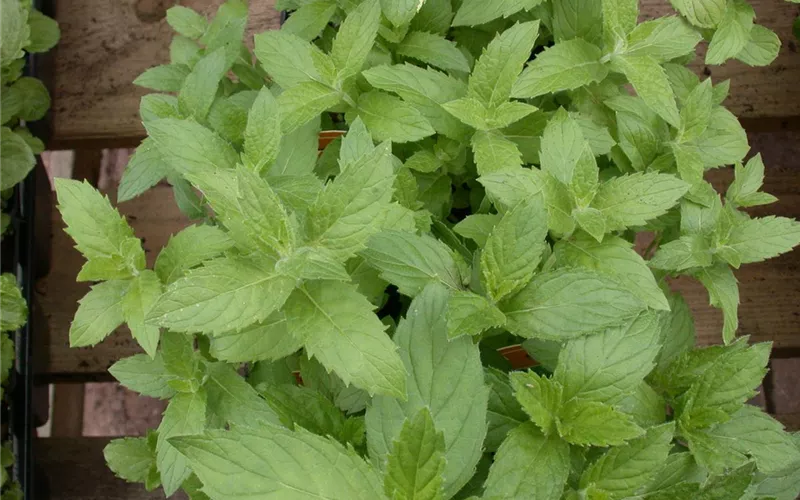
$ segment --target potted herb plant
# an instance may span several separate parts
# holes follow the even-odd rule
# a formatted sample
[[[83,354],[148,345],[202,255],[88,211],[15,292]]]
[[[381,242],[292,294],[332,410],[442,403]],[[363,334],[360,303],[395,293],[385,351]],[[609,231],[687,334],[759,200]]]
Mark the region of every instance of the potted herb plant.
[[[143,97],[140,112],[148,134],[124,174],[118,199],[130,199],[166,178],[175,188],[177,202],[197,223],[172,236],[150,270],[133,230],[102,195],[84,182],[57,180],[58,200],[68,231],[87,260],[77,279],[98,282],[81,302],[69,334],[73,346],[94,345],[125,322],[146,353],[116,362],[110,373],[141,394],[170,400],[161,425],[146,437],[115,440],[104,450],[109,466],[121,477],[172,493],[182,488],[194,498],[589,499],[792,499],[800,489],[798,440],[762,410],[746,405],[766,372],[771,345],[737,337],[738,284],[731,269],[787,252],[800,242],[800,226],[790,218],[749,216],[744,208],[776,201],[760,190],[765,169],[758,154],[743,163],[749,149],[743,127],[723,105],[729,84],[700,79],[685,67],[701,41],[708,38],[707,65],[734,58],[754,66],[770,63],[780,44],[744,1],[674,0],[678,14],[638,24],[638,2],[632,0],[426,1],[281,1],[277,8],[294,11],[280,30],[255,35],[254,60],[242,42],[247,16],[246,2],[230,0],[210,20],[182,6],[169,9],[166,19],[175,30],[170,63],[146,71],[136,82],[161,92]],[[689,275],[700,281],[725,318],[719,346],[695,348],[693,319],[682,296],[669,291],[666,276]],[[520,342],[539,364],[532,370],[512,370],[495,348]],[[706,170],[734,164],[735,180],[723,196],[702,179]],[[348,132],[317,154],[319,131],[344,127]],[[641,233],[655,234],[647,260],[632,248]]]
[[[20,195],[15,189],[36,166],[36,156],[44,150],[44,143],[29,131],[26,124],[44,117],[50,105],[50,96],[44,84],[38,79],[23,75],[28,54],[45,53],[57,43],[60,33],[56,22],[35,9],[30,1],[2,0],[0,33],[0,193],[2,208],[0,215],[0,233],[5,243],[15,243],[6,237],[24,223],[21,218],[28,214],[9,213]],[[0,455],[0,494],[3,500],[22,498],[22,490],[11,471],[15,461],[9,425],[12,385],[11,374],[15,359],[14,333],[28,322],[28,306],[19,287],[16,275],[5,271],[16,270],[15,251],[13,246],[3,245],[3,273],[0,277],[0,408],[3,422]]]

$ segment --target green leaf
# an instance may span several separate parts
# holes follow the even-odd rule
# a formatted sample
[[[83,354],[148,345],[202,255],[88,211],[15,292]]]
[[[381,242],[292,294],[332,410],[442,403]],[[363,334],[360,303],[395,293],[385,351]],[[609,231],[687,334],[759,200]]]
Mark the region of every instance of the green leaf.
[[[193,40],[199,39],[205,32],[208,26],[206,18],[192,9],[176,5],[166,10],[166,16],[167,22],[173,30],[182,35]]]
[[[725,0],[671,0],[673,7],[695,26],[705,28],[714,28],[723,20],[728,4]]]
[[[742,160],[749,149],[746,133],[734,115],[720,105],[713,109],[707,130],[701,137],[689,143],[685,143],[684,147],[690,148],[703,162],[706,167],[714,167],[733,164]]]
[[[760,153],[748,160],[747,164],[743,166],[739,163],[735,163],[735,178],[728,188],[726,195],[726,200],[739,206],[744,207],[754,206],[771,203],[778,200],[774,196],[758,191],[762,188],[764,176],[764,165]]]
[[[681,124],[679,135],[681,141],[686,141],[701,137],[708,127],[712,111],[712,87],[710,79],[707,79],[696,87],[687,97],[680,112]],[[679,163],[679,173],[680,171],[680,161]]]
[[[130,158],[125,168],[117,193],[117,202],[123,202],[135,198],[157,184],[169,174],[169,167],[163,160],[160,152],[155,146],[151,138],[146,138],[136,149],[135,153]]]
[[[633,392],[628,395],[615,405],[615,408],[624,413],[633,417],[635,423],[641,427],[645,428],[664,423],[666,419],[665,409],[667,404],[664,398],[645,382],[641,382]]]
[[[342,263],[330,252],[323,248],[307,247],[301,247],[296,250],[290,255],[278,262],[277,271],[293,277],[304,280],[324,279],[346,281],[350,281],[350,277]]]
[[[433,152],[423,149],[415,153],[405,161],[404,166],[415,171],[425,173],[432,173],[440,169],[445,164]]]
[[[260,397],[256,390],[247,383],[232,366],[225,363],[214,363],[208,365],[208,377],[203,387],[207,390],[208,412],[213,413],[228,425],[258,427],[267,424],[279,424],[278,416],[264,399]]]
[[[101,194],[86,181],[82,182],[61,178],[54,181],[59,202],[59,209],[67,226],[65,230],[76,242],[76,248],[88,259],[78,276],[78,281],[93,281],[107,279],[127,278],[138,274],[145,266],[145,257],[139,241],[126,221],[111,205],[107,197]]]
[[[709,478],[704,485],[700,495],[697,497],[701,500],[709,500],[741,498],[745,498],[747,490],[754,479],[755,465],[752,463],[748,463],[737,469]]]
[[[320,126],[320,118],[316,117],[295,131],[281,137],[275,162],[267,171],[267,176],[270,184],[277,192],[278,188],[275,184],[280,182],[279,176],[305,176],[313,178],[312,173],[316,164],[318,153]],[[317,183],[321,185],[317,179]]]
[[[130,482],[145,482],[151,470],[155,468],[156,460],[155,454],[148,444],[148,438],[139,437],[137,438],[127,438],[113,439],[103,448],[103,455],[108,466],[116,476]]]
[[[487,131],[479,130],[472,136],[471,145],[474,155],[479,175],[484,175],[503,170],[516,168],[522,166],[522,161],[521,154],[515,143],[507,139],[501,134],[494,131]]]
[[[17,330],[27,323],[28,315],[28,308],[21,291],[17,283],[16,277],[10,273],[3,273],[0,277],[0,332],[11,331]]]
[[[718,65],[723,63],[727,60],[734,57],[742,51],[750,41],[750,34],[753,24],[755,13],[752,7],[744,1],[737,0],[729,3],[727,10],[713,35],[706,54],[705,63]]]
[[[593,43],[600,43],[602,36],[602,3],[594,0],[563,0],[552,5],[553,9],[551,25],[554,38],[559,44],[574,38],[580,38]]]
[[[153,359],[145,354],[139,354],[119,360],[109,368],[109,373],[125,387],[144,396],[162,399],[172,398],[176,392],[168,383],[177,378],[165,366],[162,354],[157,351]]]
[[[332,78],[335,71],[332,60],[318,48],[299,37],[284,30],[269,30],[254,36],[255,44],[254,53],[263,67],[274,81],[285,91],[303,83],[314,82],[326,85],[333,84]]]
[[[448,299],[447,312],[448,338],[455,338],[462,335],[477,335],[490,328],[504,326],[505,318],[501,311],[485,298],[472,292],[460,291],[453,291]]]
[[[367,126],[375,140],[381,141],[388,140],[397,143],[414,142],[435,133],[434,129],[421,112],[411,105],[398,98],[386,93],[378,91],[371,91],[361,95],[358,100],[356,112]]]
[[[652,56],[640,56],[620,55],[615,58],[613,62],[623,72],[638,94],[650,108],[671,125],[679,128],[680,119],[674,95],[664,70]]]
[[[293,279],[279,274],[266,262],[257,262],[240,257],[221,257],[204,263],[202,267],[190,270],[185,276],[170,284],[148,314],[147,322],[182,332],[199,332],[216,334],[235,329],[240,329],[262,320],[281,307],[296,284]]]
[[[20,118],[26,121],[35,121],[44,117],[51,104],[51,99],[47,89],[41,80],[30,77],[22,77],[13,83],[14,92],[18,94],[21,101],[21,107],[18,113]]]
[[[298,339],[288,333],[285,315],[281,312],[274,312],[265,320],[240,330],[231,330],[211,339],[210,352],[216,359],[233,363],[237,363],[264,360],[277,360],[285,357],[299,350],[302,346],[302,339]]]
[[[293,34],[306,41],[310,42],[317,38],[328,24],[335,13],[337,9],[336,2],[331,0],[323,0],[304,4],[293,12],[286,20],[281,27],[281,30]]]
[[[429,68],[422,68],[408,64],[391,66],[383,65],[366,70],[362,73],[369,83],[376,88],[398,94],[404,101],[413,106],[425,117],[436,131],[454,139],[462,139],[469,129],[443,108],[441,105],[463,96],[466,92],[466,85],[461,81]]]
[[[0,28],[0,59],[4,66],[10,62],[23,56],[22,48],[28,43],[30,32],[27,20],[28,14],[28,9],[25,9],[23,4],[15,2],[12,0],[3,0],[2,7],[4,14],[1,21]]]
[[[605,213],[608,223],[607,230],[617,230],[632,226],[643,226],[647,221],[663,215],[669,208],[673,207],[688,190],[689,185],[672,175],[655,173],[637,173],[613,178],[601,184],[591,206]]]
[[[562,402],[563,387],[551,378],[541,376],[532,371],[525,372],[513,372],[509,375],[515,396],[522,408],[545,435],[550,435],[555,428]]]
[[[616,281],[603,275],[577,270],[562,270],[538,274],[524,289],[504,302],[500,307],[508,319],[508,330],[515,334],[527,338],[539,338],[557,340],[565,340],[587,334],[591,332],[618,325],[630,319],[645,307],[639,298],[618,285]]]
[[[563,108],[558,110],[547,124],[541,139],[541,149],[540,156],[541,169],[565,185],[571,184],[575,168],[583,153],[585,144],[585,140],[578,122],[572,119]]]
[[[605,491],[617,498],[622,498],[631,494],[649,481],[660,468],[665,461],[670,450],[674,429],[674,424],[670,423],[649,428],[645,435],[619,447],[611,448],[585,470],[581,476],[580,483],[581,488],[592,486]]]
[[[547,214],[541,197],[533,197],[521,203],[505,214],[489,235],[481,257],[481,271],[484,285],[490,297],[496,302],[522,289],[531,279],[539,263],[546,244],[545,239],[547,232]]]
[[[215,169],[232,169],[238,162],[239,156],[229,143],[210,130],[191,120],[183,120],[171,118],[166,118],[144,123],[149,136],[170,168],[177,172],[197,174]]]
[[[713,361],[692,384],[684,399],[679,421],[682,429],[690,430],[704,426],[693,423],[692,419],[703,413],[706,409],[717,410],[730,414],[739,409],[745,401],[755,395],[755,391],[766,373],[766,368],[771,348],[771,343],[759,343],[744,349],[730,349]]]
[[[444,498],[451,498],[471,477],[481,456],[486,429],[486,410],[489,390],[485,387],[478,346],[471,339],[464,336],[451,340],[447,338],[446,307],[448,291],[440,285],[431,285],[415,298],[408,310],[406,318],[401,320],[394,337],[408,373],[408,400],[402,401],[384,396],[375,397],[366,414],[367,441],[370,457],[381,466],[385,468],[385,458],[392,451],[394,441],[400,434],[405,419],[413,417],[425,406],[429,408],[437,430],[443,433],[445,442]]]
[[[559,354],[558,364],[554,374],[554,380],[562,385],[565,400],[576,398],[610,404],[616,404],[639,385],[655,366],[654,360],[660,349],[660,329],[658,316],[653,313],[643,313],[632,321],[618,327],[609,328],[599,333],[571,340],[565,343]]]
[[[618,237],[608,236],[600,243],[593,239],[578,235],[570,240],[562,240],[555,245],[554,250],[557,261],[567,263],[572,266],[578,266],[598,272],[615,278],[628,289],[635,292],[652,309],[668,310],[669,306],[663,292],[657,284],[655,278],[640,255],[632,248],[632,244]]]
[[[165,247],[161,250],[155,263],[154,269],[163,283],[169,284],[181,277],[190,269],[208,260],[215,258],[232,247],[233,242],[226,233],[216,227],[204,225],[192,225],[170,237]]]
[[[156,464],[161,477],[165,494],[169,496],[173,494],[189,476],[193,471],[185,455],[170,443],[170,438],[197,434],[203,432],[206,422],[206,393],[202,388],[199,392],[191,393],[178,393],[169,403],[158,428],[158,437],[156,449]]]
[[[680,17],[668,16],[643,22],[637,25],[628,38],[628,48],[626,53],[632,56],[649,56],[661,64],[694,52],[696,46],[702,39],[702,35],[688,23]]]
[[[707,267],[712,265],[713,255],[705,239],[700,235],[688,235],[682,236],[678,239],[660,246],[657,252],[649,262],[650,266],[656,269],[660,269],[672,271],[682,271],[696,267]]]
[[[363,248],[369,237],[380,229],[376,218],[390,201],[394,179],[392,172],[391,156],[388,144],[380,145],[371,153],[344,170],[320,193],[310,210],[306,223],[306,231],[310,245],[317,245],[332,251],[335,256],[344,260],[351,257]]]
[[[635,423],[632,417],[617,410],[609,405],[594,401],[586,401],[576,397],[565,403],[559,414],[557,422],[559,435],[566,441],[572,444],[583,446],[599,446],[620,445],[644,434],[644,430]]]
[[[440,283],[453,290],[462,289],[460,272],[450,248],[442,242],[427,235],[418,235],[402,231],[389,231],[385,230],[372,236],[369,240],[366,249],[360,253],[369,265],[381,272],[380,277],[396,286],[401,293],[410,297],[416,297],[429,283]]]
[[[479,0],[466,0],[461,3],[452,24],[454,26],[473,26],[487,23],[501,17],[507,18],[522,10],[529,10],[542,3],[542,0],[498,0],[488,4]]]
[[[381,12],[378,0],[365,0],[358,7],[348,14],[344,21],[340,26],[332,47],[331,56],[338,71],[337,79],[343,81],[357,74],[362,68],[374,44],[380,22]]]
[[[663,371],[674,360],[683,353],[689,351],[695,344],[696,333],[692,315],[687,303],[680,294],[676,293],[668,295],[669,300],[670,312],[662,317],[661,331],[662,335],[662,347],[657,359],[657,371]]]
[[[150,68],[137,77],[133,82],[136,85],[149,89],[162,92],[176,92],[180,91],[186,79],[192,70],[184,64],[165,64]]]
[[[170,44],[170,62],[173,64],[182,64],[193,67],[202,56],[201,49],[198,43],[182,35],[174,35]]]
[[[139,111],[143,122],[147,122],[163,118],[180,118],[180,114],[178,110],[177,97],[172,95],[164,94],[147,94],[141,98],[140,103]],[[146,137],[142,144],[149,140]]]
[[[760,25],[754,24],[749,34],[749,43],[735,56],[738,60],[751,66],[766,66],[773,62],[777,57],[781,46],[781,42],[777,34],[767,28]]]
[[[493,229],[501,219],[500,214],[473,214],[468,216],[454,226],[453,229],[459,235],[473,240],[481,247],[485,246],[487,240]]]
[[[440,35],[418,31],[411,31],[397,47],[396,54],[417,60],[446,71],[450,70],[468,73],[470,69],[470,64],[454,42],[448,40]]]
[[[384,394],[403,399],[406,393],[406,383],[402,363],[394,345],[384,331],[385,327],[373,312],[374,307],[351,285],[330,281],[312,281],[297,289],[288,300],[284,309],[289,333],[298,339],[302,339],[308,355],[317,358],[328,370],[332,370],[347,384],[352,384],[373,394]]]
[[[400,500],[410,499],[427,500],[442,499],[443,472],[445,468],[445,442],[443,434],[437,431],[429,409],[424,407],[412,418],[406,419],[394,445],[392,453],[388,455],[384,484],[384,490],[388,498]]]
[[[348,133],[343,137],[340,149],[339,161],[341,170],[345,170],[350,165],[356,163],[364,157],[374,152],[375,149],[372,138],[364,123],[361,119],[357,118],[350,126]]]
[[[215,16],[200,41],[206,46],[206,52],[212,52],[222,47],[226,49],[227,66],[229,67],[241,57],[243,46],[242,42],[247,23],[248,11],[247,1],[241,0],[227,0],[218,8]]]
[[[122,302],[129,285],[127,281],[112,280],[99,283],[91,287],[90,291],[81,299],[73,321],[70,326],[69,336],[71,347],[79,347],[95,345],[104,339],[123,323],[124,319],[123,314]]]
[[[717,265],[698,270],[694,275],[708,291],[710,304],[715,307],[722,309],[724,322],[722,336],[726,344],[732,341],[738,328],[738,313],[739,295],[738,282],[729,266],[725,264],[717,264]]]
[[[60,37],[60,30],[55,20],[43,14],[37,10],[34,9],[29,12],[28,19],[28,24],[30,28],[30,34],[28,43],[25,47],[25,51],[29,53],[41,53],[46,52],[55,46]]]
[[[603,24],[604,38],[606,46],[615,49],[626,44],[629,33],[636,27],[639,10],[638,2],[631,0],[602,0],[603,16]]]
[[[280,112],[277,102],[269,89],[265,86],[260,91],[248,114],[247,125],[244,134],[244,146],[242,154],[242,159],[246,167],[256,172],[261,172],[272,165],[278,156],[281,141],[280,128]]]
[[[578,88],[596,82],[602,81],[608,75],[608,67],[601,60],[602,53],[598,47],[581,39],[574,39],[558,43],[538,55],[528,66],[516,82],[511,93],[512,97],[534,97],[554,92]]]
[[[301,429],[294,431],[271,425],[265,425],[258,428],[238,427],[226,431],[220,430],[206,431],[203,435],[177,438],[171,441],[191,463],[191,468],[204,484],[204,491],[214,498],[279,496],[285,498],[292,495],[300,498],[316,496],[342,500],[371,500],[382,496],[381,482],[373,468],[354,452],[327,438],[315,435]]]
[[[495,453],[510,431],[529,420],[528,415],[524,412],[514,396],[513,390],[510,383],[508,374],[487,366],[485,376],[491,390],[489,397],[487,418],[488,422],[488,429],[485,443],[486,451]]]
[[[556,500],[560,498],[568,477],[570,469],[569,445],[556,435],[544,436],[533,423],[526,423],[511,431],[497,452],[486,482],[485,498],[525,499],[538,500]]]
[[[207,116],[216,96],[218,87],[221,80],[230,68],[226,64],[226,54],[224,48],[220,48],[200,59],[182,83],[178,97],[178,104],[180,112],[185,116],[191,116],[201,121]]]
[[[149,270],[144,270],[132,280],[121,302],[123,318],[129,327],[133,336],[151,358],[155,356],[159,338],[159,329],[152,325],[145,324],[145,318],[150,309],[161,294],[162,288],[158,275],[154,272]]]
[[[756,407],[745,405],[731,416],[730,420],[710,429],[699,431],[704,436],[700,439],[702,453],[697,458],[714,473],[723,473],[723,467],[738,467],[753,459],[757,464],[759,471],[770,476],[776,475],[796,464],[800,463],[800,451],[794,442],[791,435],[783,430],[783,425]],[[708,452],[726,457],[725,463],[706,460],[712,456]],[[694,453],[694,445],[698,440],[692,433],[688,439]]]
[[[34,167],[36,162],[33,152],[22,136],[7,128],[3,127],[0,131],[0,158],[2,158],[2,165],[0,165],[0,171],[2,179],[0,182],[0,190],[4,191],[11,188],[23,180]]]
[[[281,423],[291,430],[301,427],[318,435],[334,437],[345,446],[351,436],[347,435],[348,428],[345,417],[333,403],[317,390],[307,387],[290,384],[268,384],[258,387],[262,394],[279,417]]]
[[[479,100],[489,109],[494,108],[507,101],[512,94],[512,87],[524,64],[529,58],[535,41],[538,35],[539,25],[537,21],[516,24],[493,39],[476,63],[469,81],[468,95]]]
[[[737,252],[743,263],[759,262],[780,255],[789,251],[800,243],[800,225],[793,219],[771,216],[751,219],[734,225],[730,232],[725,244]]]
[[[315,81],[306,81],[289,88],[282,93],[278,98],[279,107],[281,111],[281,128],[284,134],[289,134],[301,127],[328,109],[339,103],[342,98],[342,93],[326,84]]]

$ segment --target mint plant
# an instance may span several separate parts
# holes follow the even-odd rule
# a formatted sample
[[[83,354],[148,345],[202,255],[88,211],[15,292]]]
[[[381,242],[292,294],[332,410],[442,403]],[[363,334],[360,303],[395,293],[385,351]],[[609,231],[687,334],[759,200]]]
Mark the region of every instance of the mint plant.
[[[3,0],[0,4],[0,110],[0,228],[0,236],[4,236],[10,231],[12,219],[5,211],[13,188],[24,179],[35,166],[35,156],[44,150],[44,143],[27,129],[26,122],[42,119],[50,106],[50,96],[44,84],[34,77],[22,76],[25,65],[25,53],[35,54],[48,51],[57,43],[60,33],[57,22],[33,8],[30,1]],[[9,378],[15,355],[14,346],[11,335],[27,323],[28,309],[14,275],[10,273],[5,273],[0,276],[0,404],[7,408],[10,402],[6,400]],[[0,450],[0,492],[3,500],[23,498],[19,483],[11,479],[8,469],[15,463],[10,441],[4,433]]]
[[[242,0],[228,0],[211,21],[185,7],[170,8],[166,19],[175,30],[170,63],[147,70],[136,82],[160,92],[143,97],[140,111],[148,135],[130,161],[118,191],[122,202],[167,179],[180,208],[197,223],[173,235],[151,269],[132,229],[103,195],[85,183],[61,179],[55,184],[66,228],[87,260],[77,279],[97,282],[82,300],[69,333],[72,346],[94,346],[124,322],[146,353],[118,361],[109,371],[125,386],[144,395],[170,400],[160,426],[145,437],[113,440],[104,453],[116,475],[172,494],[182,488],[193,498],[588,499],[792,499],[800,490],[800,440],[762,410],[746,405],[765,375],[771,345],[737,337],[738,284],[731,269],[787,252],[800,242],[800,224],[783,217],[753,218],[743,209],[776,201],[761,190],[765,168],[759,155],[748,158],[747,136],[735,117],[723,107],[729,83],[702,81],[685,67],[703,38],[709,40],[708,65],[734,58],[752,65],[766,65],[778,55],[778,37],[755,23],[753,10],[742,0],[673,0],[679,15],[638,23],[638,2],[631,0],[281,1],[278,8],[292,11],[282,29],[255,35],[255,60],[242,43],[248,8]],[[693,319],[682,296],[669,290],[668,276],[689,275],[702,282],[725,319],[719,345],[696,349]],[[513,369],[496,350],[520,342],[539,364],[530,370]],[[734,165],[736,178],[722,197],[703,178],[707,169]],[[347,131],[318,155],[317,136],[326,129]],[[639,234],[651,234],[653,243],[641,254],[633,247]]]

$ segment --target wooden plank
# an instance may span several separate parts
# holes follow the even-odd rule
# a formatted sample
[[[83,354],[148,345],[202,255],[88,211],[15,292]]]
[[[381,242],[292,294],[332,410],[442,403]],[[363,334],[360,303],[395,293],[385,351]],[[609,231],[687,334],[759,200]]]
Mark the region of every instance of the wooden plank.
[[[135,146],[145,134],[138,115],[139,99],[149,91],[132,85],[132,80],[148,67],[167,62],[171,32],[164,19],[164,11],[171,3],[162,1],[124,0],[113,2],[102,0],[85,0],[78,2],[57,2],[55,15],[61,25],[62,37],[56,50],[53,83],[53,133],[51,149],[90,144]],[[791,26],[800,9],[797,5],[777,0],[752,0],[758,22],[776,31],[783,42],[779,57],[772,66],[765,68],[752,68],[733,60],[725,66],[707,68],[702,62],[702,54],[692,66],[698,74],[710,74],[716,82],[732,79],[731,95],[726,103],[737,116],[746,119],[771,117],[784,118],[800,116],[800,88],[796,84],[800,76],[800,59]],[[279,27],[279,14],[274,9],[274,0],[261,0],[250,4],[251,15],[247,35]],[[642,19],[648,19],[674,13],[667,0],[641,0]],[[222,0],[191,0],[182,3],[212,14]]]
[[[140,98],[151,91],[132,85],[132,81],[142,72],[152,66],[168,62],[171,31],[165,20],[165,10],[176,2],[156,0],[83,0],[78,2],[55,2],[55,16],[61,26],[61,38],[54,57],[51,149],[65,149],[88,143],[110,145],[135,144],[145,135],[138,112]],[[275,0],[259,0],[250,3],[250,16],[246,37],[251,40],[252,34],[279,27],[279,13],[273,8]],[[213,14],[224,0],[188,0],[180,3],[185,6],[197,9],[206,14]]]
[[[707,67],[704,63],[706,43],[702,43],[697,59],[690,65],[697,74],[711,76],[715,83],[731,78],[731,93],[725,104],[738,117],[747,119],[762,118],[786,118],[800,116],[800,88],[796,83],[800,75],[800,56],[797,49],[798,43],[792,32],[792,23],[800,12],[800,6],[778,0],[749,0],[756,13],[756,22],[771,29],[777,33],[782,43],[778,58],[769,67],[750,67],[737,61],[730,61],[724,65]],[[641,19],[649,19],[675,13],[667,0],[641,0]]]
[[[127,482],[114,476],[105,463],[102,450],[109,441],[109,438],[40,438],[35,441],[34,450],[38,469],[44,477],[37,478],[35,482],[36,491],[35,498],[47,498],[51,500],[147,500],[164,499],[164,494],[160,488],[148,493],[141,484]],[[181,499],[187,498],[182,492],[170,498]]]
[[[54,210],[52,243],[54,262],[50,274],[38,282],[36,288],[37,297],[47,318],[50,334],[48,341],[49,363],[47,375],[51,380],[93,380],[102,379],[108,367],[116,361],[141,351],[131,336],[126,326],[96,346],[76,349],[69,347],[69,327],[78,305],[78,300],[89,291],[89,283],[75,283],[75,278],[84,261],[83,257],[74,249],[72,240],[63,232],[64,224],[58,212]],[[153,264],[158,251],[166,244],[169,236],[190,223],[177,209],[170,186],[160,185],[134,200],[119,205],[120,212],[126,215],[136,234],[143,242],[149,267]]]
[[[51,437],[81,437],[83,428],[85,384],[54,384],[53,389],[54,393],[53,398],[53,415],[51,427]]]

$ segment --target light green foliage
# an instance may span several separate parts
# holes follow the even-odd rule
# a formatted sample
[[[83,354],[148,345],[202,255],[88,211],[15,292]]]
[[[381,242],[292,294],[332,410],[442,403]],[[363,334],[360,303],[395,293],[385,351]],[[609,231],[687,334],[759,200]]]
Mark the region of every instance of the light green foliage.
[[[800,491],[798,441],[775,420],[747,403],[762,382],[771,346],[737,338],[739,290],[734,269],[787,253],[800,242],[798,222],[747,210],[777,201],[762,190],[766,167],[735,116],[723,107],[732,82],[698,78],[690,67],[702,40],[706,64],[767,64],[777,56],[781,40],[757,21],[747,0],[671,0],[673,14],[638,22],[648,11],[639,0],[279,0],[274,7],[290,13],[281,28],[254,34],[253,56],[244,40],[249,5],[243,0],[225,0],[214,15],[172,6],[166,21],[176,31],[167,60],[135,81],[158,92],[142,98],[140,115],[148,134],[125,171],[117,200],[128,200],[167,179],[179,208],[195,224],[172,235],[150,269],[133,230],[107,199],[84,183],[56,180],[58,200],[68,232],[88,261],[77,278],[97,283],[80,303],[70,334],[72,345],[94,345],[124,323],[146,352],[115,363],[110,371],[123,385],[146,396],[170,400],[157,436],[112,442],[106,460],[119,477],[198,499],[299,498],[357,499],[792,500]],[[18,125],[41,116],[50,101],[41,85],[22,77],[22,65],[5,57],[52,45],[54,29],[48,20],[3,0],[2,61],[2,188],[26,176],[43,144]],[[697,349],[690,304],[669,289],[677,276],[698,281],[722,316],[721,345]],[[723,197],[705,178],[707,170],[733,167],[733,180]],[[536,361],[521,369],[517,343]],[[13,362],[9,342],[3,337],[3,369]],[[6,217],[7,235],[17,223]]]
[[[0,332],[13,331],[19,329],[27,322],[28,308],[16,279],[11,273],[5,273],[0,276]]]
[[[387,496],[394,499],[409,499],[430,500],[443,498],[441,490],[443,479],[441,475],[445,467],[445,444],[443,434],[436,431],[435,425],[428,409],[423,407],[413,418],[406,420],[392,451],[388,458],[387,469],[384,481],[384,489]]]

